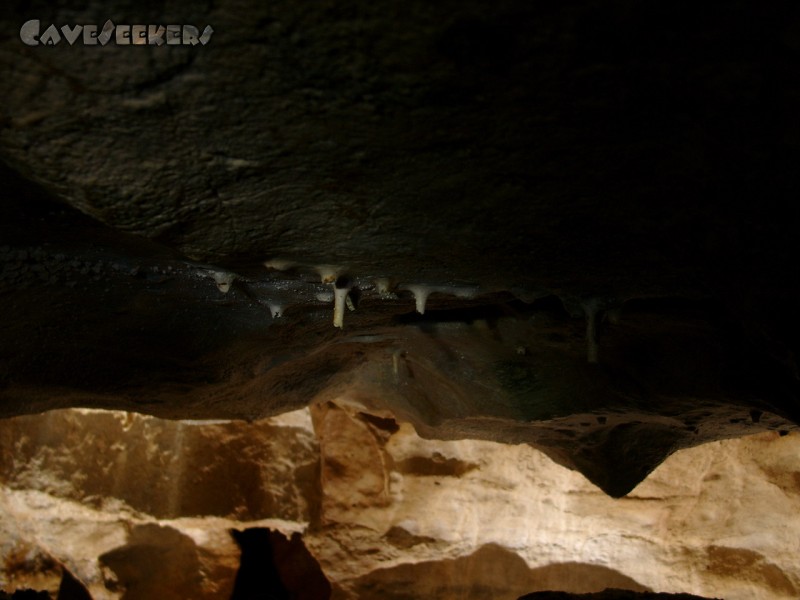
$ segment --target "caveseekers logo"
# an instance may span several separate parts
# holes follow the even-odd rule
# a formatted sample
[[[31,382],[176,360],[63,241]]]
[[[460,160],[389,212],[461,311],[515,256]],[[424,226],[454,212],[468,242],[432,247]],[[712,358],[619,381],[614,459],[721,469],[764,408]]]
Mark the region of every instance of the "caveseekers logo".
[[[20,37],[23,43],[32,46],[44,45],[53,46],[64,40],[71,46],[80,39],[84,45],[105,45],[112,41],[117,45],[198,45],[207,45],[214,31],[211,26],[206,26],[201,34],[198,28],[192,25],[115,25],[109,18],[98,33],[98,25],[64,25],[59,28],[51,24],[42,33],[40,19],[26,21],[20,28]]]

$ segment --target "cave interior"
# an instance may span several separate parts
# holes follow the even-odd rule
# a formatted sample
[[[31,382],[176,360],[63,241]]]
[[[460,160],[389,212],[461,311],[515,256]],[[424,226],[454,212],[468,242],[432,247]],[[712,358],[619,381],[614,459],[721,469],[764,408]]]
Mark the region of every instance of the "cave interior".
[[[800,132],[800,7],[788,1],[736,2],[461,0],[422,1],[172,0],[14,1],[0,13],[0,566],[0,596],[93,600],[153,598],[642,598],[655,597],[796,598],[800,593],[800,563],[790,557],[800,531],[800,435],[798,236]],[[136,24],[183,27],[183,37],[159,44],[136,38]],[[67,34],[112,21],[116,33],[103,42]]]

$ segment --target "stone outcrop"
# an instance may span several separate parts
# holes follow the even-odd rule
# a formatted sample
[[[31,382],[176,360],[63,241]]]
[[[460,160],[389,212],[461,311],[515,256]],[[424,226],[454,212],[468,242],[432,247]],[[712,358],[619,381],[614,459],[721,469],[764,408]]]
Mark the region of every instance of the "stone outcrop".
[[[0,15],[0,431],[4,481],[1,547],[9,583],[54,594],[73,577],[97,597],[225,597],[249,586],[239,554],[274,556],[271,594],[292,594],[291,577],[275,556],[296,551],[322,589],[317,560],[336,598],[494,593],[510,598],[551,585],[686,591],[729,598],[797,598],[797,572],[786,560],[797,468],[778,449],[791,446],[800,421],[800,288],[797,284],[799,164],[800,14],[790,0],[685,7],[676,2],[481,0],[376,0],[149,2],[87,0],[78,8],[63,3],[11,2]],[[194,25],[207,34],[197,45],[30,44],[20,27],[33,20],[55,32],[90,24]],[[110,410],[114,413],[46,413],[69,408]],[[506,575],[483,568],[486,563],[506,564]]]
[[[0,421],[0,490],[2,579],[5,590],[26,587],[57,592],[65,568],[98,600],[152,598],[221,598],[252,590],[295,598],[301,588],[336,599],[493,598],[512,600],[539,589],[592,594],[610,588],[688,594],[728,600],[797,598],[800,576],[794,557],[800,506],[798,436],[770,433],[713,443],[675,453],[625,499],[611,499],[578,474],[560,466],[533,447],[482,441],[442,441],[421,439],[409,424],[368,412],[349,399],[259,421],[173,422],[140,415],[99,411],[61,411]]]
[[[60,5],[15,5],[1,15],[0,81],[5,94],[0,117],[0,302],[0,416],[75,406],[141,411],[167,418],[261,418],[336,398],[350,385],[430,437],[534,443],[560,463],[579,470],[613,496],[624,495],[674,450],[764,430],[792,430],[800,419],[798,365],[796,264],[797,131],[792,90],[799,90],[793,4],[746,1],[725,9],[725,20],[710,8],[691,12],[668,3],[569,2],[547,9],[524,0],[412,2],[400,10],[389,0],[301,7],[295,3],[172,2],[160,12],[143,14],[122,1],[88,1],[80,11]],[[213,26],[210,43],[193,46],[27,46],[15,32],[32,17],[46,26],[146,20]],[[332,323],[337,291],[344,330]]]
[[[521,600],[711,600],[687,594],[672,594],[650,593],[646,592],[640,593],[623,590],[607,589],[602,592],[587,594],[572,594],[564,592],[535,592],[518,599]]]

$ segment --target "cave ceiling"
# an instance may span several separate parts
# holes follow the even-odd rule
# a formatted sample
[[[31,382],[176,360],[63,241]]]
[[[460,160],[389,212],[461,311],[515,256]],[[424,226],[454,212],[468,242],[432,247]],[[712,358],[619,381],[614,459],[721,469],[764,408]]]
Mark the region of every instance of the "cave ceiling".
[[[800,14],[793,2],[704,3],[702,7],[670,2],[409,1],[115,2],[10,2],[0,17],[0,160],[0,416],[74,406],[131,410],[171,418],[239,418],[251,420],[334,399],[413,423],[422,436],[531,443],[616,496],[626,494],[669,454],[680,448],[766,429],[790,431],[799,423],[797,241],[800,69]],[[190,24],[214,29],[205,45],[25,45],[18,32],[30,18],[49,24]]]

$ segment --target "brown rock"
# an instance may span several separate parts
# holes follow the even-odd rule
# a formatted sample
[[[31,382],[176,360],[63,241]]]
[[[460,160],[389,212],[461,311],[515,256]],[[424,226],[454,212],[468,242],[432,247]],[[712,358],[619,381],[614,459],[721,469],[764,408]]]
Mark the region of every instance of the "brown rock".
[[[230,598],[240,575],[263,591],[269,567],[288,593],[306,587],[337,598],[493,597],[511,600],[532,591],[598,592],[611,587],[635,591],[688,592],[703,597],[743,600],[755,597],[794,600],[800,589],[800,574],[794,560],[800,494],[797,435],[770,433],[678,451],[624,499],[611,499],[576,472],[563,468],[533,447],[484,441],[421,439],[410,425],[384,413],[373,415],[351,398],[257,422],[172,422],[149,417],[81,410],[0,420],[0,539],[1,579],[9,592],[18,587],[59,591],[65,567],[98,600],[140,597]],[[269,546],[256,544],[249,568],[230,530],[257,532]],[[137,484],[155,496],[148,505],[131,486],[120,485],[115,473],[136,473]],[[165,464],[183,464],[184,475],[164,482]],[[230,490],[231,502],[220,503],[221,491]],[[239,465],[226,472],[215,461]]]

